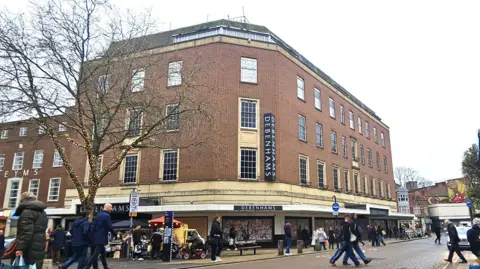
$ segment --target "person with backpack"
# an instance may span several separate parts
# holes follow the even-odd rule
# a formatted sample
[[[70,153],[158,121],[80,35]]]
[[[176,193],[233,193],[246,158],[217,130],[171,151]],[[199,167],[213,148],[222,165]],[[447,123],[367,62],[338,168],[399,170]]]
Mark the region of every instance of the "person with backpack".
[[[98,214],[95,218],[91,228],[91,236],[93,236],[93,243],[95,246],[95,251],[91,256],[85,268],[90,268],[98,259],[100,257],[104,269],[108,269],[109,268],[107,263],[105,245],[109,244],[108,243],[108,235],[110,231],[114,237],[116,237],[116,233],[113,228],[110,213],[112,210],[112,204],[105,204],[103,211]]]
[[[87,262],[87,255],[89,244],[89,232],[90,224],[88,220],[88,213],[86,213],[73,222],[70,232],[72,240],[73,254],[64,264],[59,266],[59,269],[66,269],[70,266],[75,262],[79,262],[78,263],[77,269],[84,269]]]
[[[356,236],[352,226],[350,222],[351,222],[351,216],[346,214],[344,218],[345,221],[342,225],[342,245],[331,258],[329,262],[331,265],[335,266],[335,263],[342,255],[345,251],[346,258],[347,259],[343,261],[343,265],[350,265],[346,262],[349,258],[354,262],[355,266],[359,266],[360,263],[353,252],[352,243],[356,240]]]
[[[59,264],[60,262],[60,257],[61,251],[64,245],[66,236],[65,231],[61,225],[58,225],[55,231],[50,234],[52,245],[51,251],[52,249],[52,260],[53,264]]]
[[[470,228],[467,232],[467,239],[470,245],[470,249],[471,251],[475,256],[478,264],[480,264],[480,243],[479,239],[480,235],[480,227],[478,224],[474,224],[471,229]]]

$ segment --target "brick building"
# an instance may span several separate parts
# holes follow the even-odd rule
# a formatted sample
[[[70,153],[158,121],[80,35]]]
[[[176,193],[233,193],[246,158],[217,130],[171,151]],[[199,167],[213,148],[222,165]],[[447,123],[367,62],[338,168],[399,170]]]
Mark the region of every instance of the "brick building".
[[[172,91],[172,81],[181,86],[182,78],[169,73],[174,69],[187,69],[192,63],[195,56],[201,56],[196,64],[208,64],[208,71],[203,79],[215,83],[216,92],[211,95],[213,121],[208,127],[212,135],[208,142],[199,146],[177,149],[166,145],[164,149],[139,149],[128,154],[120,168],[103,180],[96,199],[98,205],[109,202],[116,206],[114,220],[128,219],[128,203],[131,186],[140,189],[141,201],[138,220],[144,220],[159,216],[166,210],[173,210],[177,218],[205,235],[214,214],[222,216],[224,230],[234,226],[239,230],[239,237],[246,236],[266,243],[273,242],[283,234],[283,222],[288,219],[296,227],[307,227],[310,231],[315,227],[328,227],[334,224],[331,207],[333,195],[341,205],[340,217],[344,214],[359,213],[362,227],[368,224],[394,226],[399,219],[411,219],[413,215],[397,213],[395,187],[392,165],[389,128],[372,110],[264,26],[221,20],[160,33],[142,38],[142,47],[137,50],[138,65],[147,60],[154,60],[164,64],[144,71],[145,88],[167,91]],[[48,211],[50,217],[60,218],[68,225],[80,209],[78,196],[71,182],[65,182],[66,190],[62,205]],[[81,178],[86,176],[86,159],[78,155],[73,164]],[[161,79],[147,82],[150,75],[163,72],[168,75]],[[179,121],[175,133],[188,132]],[[102,162],[107,162],[112,155],[105,154]],[[126,40],[112,47],[136,41]]]

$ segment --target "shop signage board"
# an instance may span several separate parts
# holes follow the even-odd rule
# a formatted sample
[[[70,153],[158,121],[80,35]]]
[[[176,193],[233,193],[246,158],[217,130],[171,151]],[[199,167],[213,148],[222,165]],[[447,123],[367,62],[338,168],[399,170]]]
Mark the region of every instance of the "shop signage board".
[[[336,216],[340,215],[339,214],[339,212],[337,211],[333,211],[333,215]]]
[[[163,257],[163,261],[168,262],[172,261],[172,238],[173,226],[174,212],[172,211],[168,211],[164,213],[164,222],[165,220],[164,227],[164,236],[163,249],[164,253]],[[166,253],[167,255],[164,254]]]
[[[283,210],[283,206],[267,205],[234,205],[234,211],[281,211]]]
[[[276,146],[275,121],[275,117],[273,113],[267,113],[263,115],[264,129],[264,181],[276,181]]]
[[[375,216],[388,216],[388,210],[384,209],[372,208],[370,208],[370,215]]]
[[[112,213],[129,213],[130,211],[130,204],[128,203],[122,203],[120,204],[112,204]],[[104,204],[96,204],[94,209],[94,213],[97,213],[102,211]],[[77,205],[76,212],[78,214],[84,213],[83,206],[81,205]]]
[[[130,197],[129,212],[129,216],[132,217],[136,217],[138,212],[139,202],[139,193],[135,191],[134,191],[130,193]]]

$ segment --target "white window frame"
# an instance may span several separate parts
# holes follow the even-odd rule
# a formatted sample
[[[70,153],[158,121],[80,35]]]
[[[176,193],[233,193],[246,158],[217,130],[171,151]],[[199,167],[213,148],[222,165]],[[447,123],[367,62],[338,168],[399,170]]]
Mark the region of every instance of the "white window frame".
[[[370,194],[374,196],[376,195],[376,193],[375,178],[372,176],[370,176]]]
[[[364,175],[362,176],[363,180],[363,189],[364,195],[365,195],[369,194],[368,183],[368,176],[366,175]]]
[[[378,136],[376,127],[373,127],[373,130],[374,142],[378,144]]]
[[[13,178],[9,178],[7,182],[6,190],[5,191],[4,204],[4,208],[14,208],[18,207],[22,190],[22,178],[15,177]],[[11,190],[12,183],[15,182],[13,181],[18,182],[18,187],[16,201],[15,207],[10,207],[9,205]]]
[[[96,171],[98,175],[100,174],[103,169],[103,155],[99,155],[97,161]],[[90,173],[90,168],[89,161],[87,158],[86,165],[85,177],[84,180],[85,186],[88,186],[89,177]]]
[[[346,193],[351,191],[350,188],[350,171],[348,169],[344,169],[344,181],[345,185],[344,190]]]
[[[1,129],[0,139],[7,139],[8,137],[8,130],[6,129],[2,130]]]
[[[357,143],[355,139],[351,139],[351,144],[352,156],[352,160],[354,161],[358,161],[357,147]]]
[[[3,171],[5,167],[5,154],[0,154],[0,171]]]
[[[47,201],[50,202],[54,202],[59,201],[60,196],[61,184],[61,178],[59,177],[53,177],[55,178],[50,178]],[[51,198],[55,196],[51,193],[52,191],[52,183],[54,180],[58,180],[58,194],[56,196],[56,200],[54,197],[53,199]]]
[[[359,116],[357,122],[358,120],[358,129],[360,134],[362,134],[362,121],[360,117]]]
[[[62,167],[63,165],[63,161],[60,154],[58,150],[55,150],[54,153],[53,163],[52,167]],[[64,150],[63,148],[62,150]]]
[[[376,162],[377,170],[381,171],[381,166],[380,155],[378,151],[376,153]]]
[[[342,136],[342,142],[343,156],[344,158],[348,158],[348,153],[346,141],[346,137],[344,136]]]
[[[331,138],[332,152],[334,153],[338,153],[338,149],[337,134],[336,132],[332,130],[331,133]]]
[[[168,63],[168,81],[167,86],[169,87],[178,86],[182,84],[182,76],[183,62],[181,59],[180,61],[176,61]]]
[[[367,121],[365,121],[365,135],[367,138],[371,138],[370,137],[369,122]]]
[[[98,77],[97,84],[97,89],[100,94],[105,94],[109,91],[110,87],[110,75],[108,74],[106,75],[101,75]]]
[[[345,124],[345,110],[343,105],[340,105],[340,122],[343,124]]]
[[[306,142],[307,140],[307,130],[306,117],[300,114],[298,116],[298,136],[299,140]],[[302,124],[302,120],[303,122],[303,127]]]
[[[67,122],[61,122],[63,123],[59,123],[58,127],[58,131],[61,132],[65,132],[67,131],[67,127],[66,126]]]
[[[318,187],[321,188],[326,188],[325,180],[326,178],[325,174],[326,172],[326,167],[325,162],[317,160],[317,175]],[[320,176],[321,174],[322,176],[322,177]],[[323,173],[320,173],[321,172]]]
[[[136,185],[139,179],[140,155],[140,152],[132,152],[127,154],[126,154],[122,162],[122,166],[121,181],[122,184],[131,185]],[[127,157],[132,157],[130,156],[135,156],[137,157],[136,161],[135,178],[135,182],[125,182],[126,168],[127,161]]]
[[[315,108],[321,111],[322,107],[321,106],[321,94],[320,89],[316,88],[314,88],[314,100],[315,100],[314,104]]]
[[[384,166],[384,172],[388,174],[388,161],[386,156],[384,154],[383,158]]]
[[[127,137],[136,137],[140,136],[142,132],[143,120],[143,110],[142,112],[140,108],[139,110],[140,116],[140,124],[139,129],[137,134],[130,134],[130,127],[132,120],[131,115],[136,113],[136,109],[132,108],[131,109],[127,109],[127,115],[125,123],[126,123],[126,127],[125,128],[127,133]]]
[[[385,136],[383,132],[381,132],[381,144],[384,148],[386,144],[385,141]]]
[[[369,147],[367,150],[368,164],[368,166],[371,168],[373,168],[373,154],[371,149]]]
[[[364,146],[362,145],[360,145],[360,161],[362,165],[365,165],[365,161],[364,150]]]
[[[38,196],[40,188],[40,179],[30,179],[29,181],[28,192],[30,192],[34,193],[37,198],[38,201]],[[32,187],[32,182],[38,182],[38,184],[36,188],[36,193]]]
[[[378,183],[378,193],[379,197],[383,197],[383,183],[379,178]]]
[[[259,172],[258,169],[259,165],[258,154],[258,150],[255,148],[242,147],[241,149],[240,147],[240,157],[239,162],[240,172],[239,170],[240,179],[245,180],[257,180],[259,176]],[[255,158],[255,177],[253,178],[246,177],[242,176],[242,167],[243,169],[242,162],[242,152],[245,151],[250,151],[256,153],[254,154]]]
[[[143,68],[138,69],[132,70],[132,74],[131,91],[134,92],[139,92],[144,91],[145,87],[145,69]]]
[[[300,100],[305,100],[305,84],[304,79],[299,76],[297,76],[297,98],[302,99]]]
[[[359,179],[359,175],[358,173],[354,173],[353,178],[353,183],[354,193],[359,193],[359,188],[360,184]]]
[[[167,118],[167,132],[174,132],[179,131],[180,127],[180,108],[179,104],[169,104],[167,105],[166,106],[166,110],[165,115]],[[170,128],[172,127],[178,127],[176,128]]]
[[[338,191],[342,188],[341,187],[340,181],[341,181],[339,173],[339,168],[337,166],[333,166],[332,169],[332,173],[333,189],[334,191]],[[337,182],[336,180],[337,185],[336,183],[337,186],[335,186],[335,173],[336,174]]]
[[[323,130],[323,125],[319,123],[316,123],[316,143],[317,147],[322,148],[324,147]]]
[[[20,137],[24,137],[27,136],[27,129],[29,128],[25,127],[20,127],[19,131],[19,135]]]
[[[38,133],[40,135],[44,135],[46,132],[45,128],[41,126],[39,126]]]
[[[258,108],[258,102],[257,100],[247,99],[240,99],[240,116],[239,114],[240,120],[240,128],[242,129],[257,130],[259,121],[258,117],[259,113]],[[242,112],[243,114],[243,107],[244,103],[247,104],[254,104],[255,110],[255,125],[254,127],[250,126],[247,126],[252,122],[243,121]],[[251,112],[244,112],[247,113],[251,114]],[[245,117],[246,120],[248,118],[246,117]]]
[[[35,150],[33,159],[32,164],[32,169],[38,169],[42,168],[44,155],[44,151],[42,150]]]
[[[421,215],[421,209],[419,205],[414,205],[414,215]]]
[[[333,98],[329,97],[329,111],[330,117],[335,119],[336,118],[335,111],[335,100]]]
[[[257,63],[257,59],[244,57],[241,57],[241,61],[240,66],[241,68],[240,81],[246,83],[251,83],[255,84],[257,83],[258,75]]]
[[[179,149],[163,149],[161,152],[160,175],[161,181],[164,182],[177,182],[179,179],[179,171],[180,157],[180,153]],[[168,153],[173,153],[171,152],[176,152],[177,163],[176,164],[176,179],[172,180],[173,179],[165,180],[164,170],[165,166],[165,155]]]
[[[386,197],[387,199],[391,199],[391,196],[390,193],[391,195],[390,190],[390,184],[388,183],[386,183]]]
[[[303,155],[299,155],[298,163],[299,173],[299,180],[301,185],[308,185],[310,181],[309,178],[309,159],[308,157]],[[301,162],[301,160],[305,160],[306,165],[305,182],[302,182]]]
[[[23,169],[24,157],[24,152],[15,152],[14,155],[14,157],[12,165],[12,170],[14,171],[18,171]],[[20,162],[20,164],[17,164],[17,162]]]
[[[355,129],[354,114],[352,111],[349,111],[349,119],[350,127],[353,131]]]

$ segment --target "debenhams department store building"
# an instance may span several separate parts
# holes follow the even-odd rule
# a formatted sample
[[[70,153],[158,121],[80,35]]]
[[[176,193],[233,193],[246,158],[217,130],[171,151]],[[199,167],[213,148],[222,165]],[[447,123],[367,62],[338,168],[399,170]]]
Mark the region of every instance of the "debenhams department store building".
[[[220,215],[225,233],[233,226],[238,232],[239,238],[247,238],[266,244],[273,243],[283,236],[283,225],[288,219],[295,228],[306,227],[310,231],[318,226],[326,228],[335,225],[331,207],[334,195],[340,205],[340,215],[356,213],[360,215],[360,226],[370,225],[397,226],[397,221],[412,219],[413,215],[397,213],[395,190],[392,168],[389,129],[374,112],[264,26],[222,20],[160,33],[153,36],[149,45],[138,54],[165,59],[164,65],[185,68],[192,64],[192,55],[201,55],[212,65],[206,74],[208,81],[216,81],[222,92],[211,96],[211,101],[216,104],[212,130],[213,136],[207,144],[191,148],[143,149],[130,152],[119,170],[104,180],[96,198],[98,207],[107,202],[114,204],[113,220],[118,221],[128,219],[129,195],[133,186],[139,188],[141,199],[137,219],[143,221],[163,215],[163,211],[175,211],[175,218],[198,230],[205,237],[214,216]],[[57,222],[63,223],[68,227],[80,210],[78,195],[69,181],[65,179],[61,184],[67,184],[63,208],[48,208],[48,215]],[[154,87],[160,90],[172,90],[167,79],[155,81],[145,87]],[[76,158],[79,175],[85,176],[86,158]],[[144,74],[147,79],[154,71],[147,69]],[[172,80],[181,86],[181,77]],[[181,121],[178,132],[186,132],[182,128]],[[104,156],[104,163],[112,156]]]

